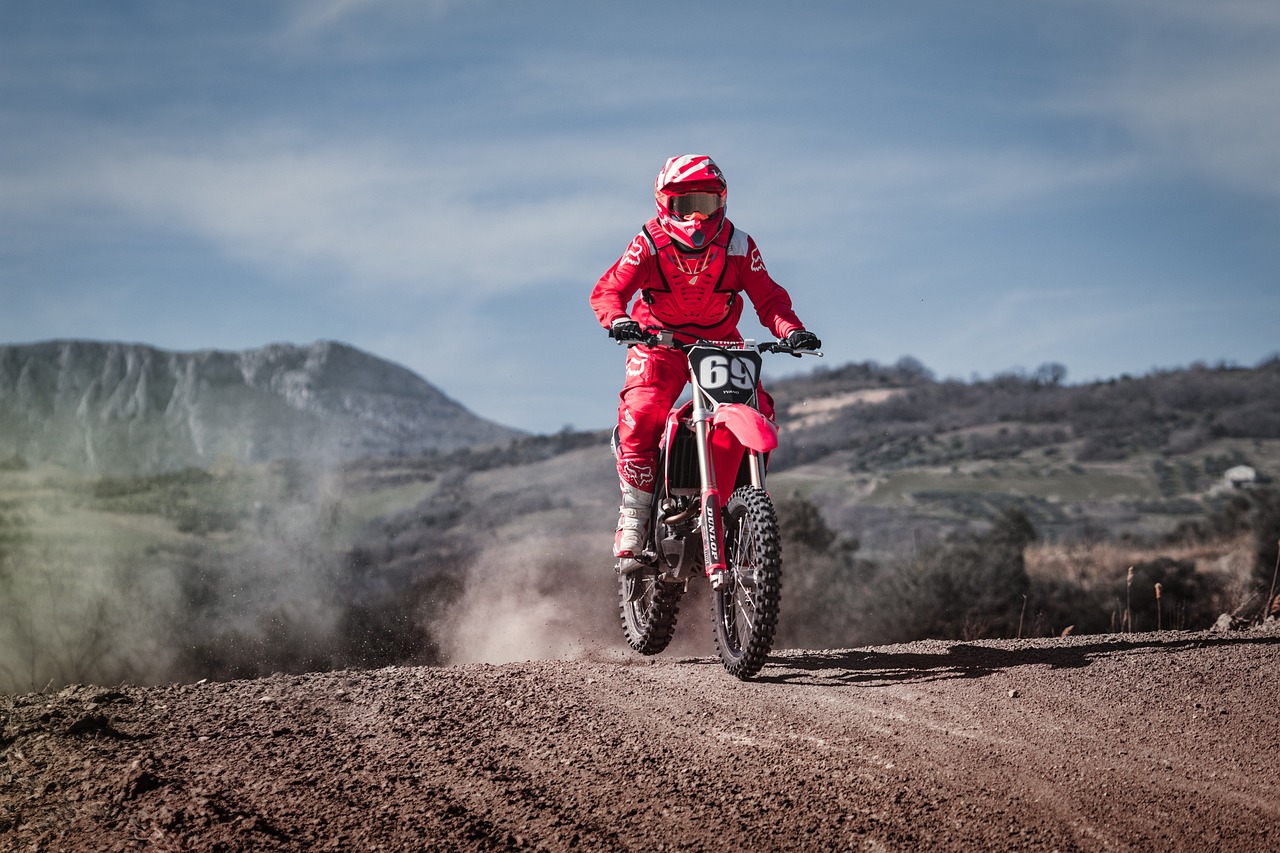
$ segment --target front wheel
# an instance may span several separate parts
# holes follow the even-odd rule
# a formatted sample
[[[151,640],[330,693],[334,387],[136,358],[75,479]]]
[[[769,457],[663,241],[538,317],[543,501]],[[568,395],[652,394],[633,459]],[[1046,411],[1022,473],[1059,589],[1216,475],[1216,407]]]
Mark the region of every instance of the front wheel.
[[[780,609],[781,565],[781,546],[776,513],[767,492],[751,486],[743,486],[734,491],[725,507],[725,551],[729,580],[711,594],[717,651],[726,670],[737,678],[746,680],[758,673],[771,649]]]

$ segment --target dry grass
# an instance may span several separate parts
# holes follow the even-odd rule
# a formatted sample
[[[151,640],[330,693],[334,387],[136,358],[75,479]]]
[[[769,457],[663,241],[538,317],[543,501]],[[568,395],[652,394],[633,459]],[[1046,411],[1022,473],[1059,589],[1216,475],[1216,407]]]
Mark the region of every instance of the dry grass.
[[[1027,548],[1024,556],[1028,574],[1033,578],[1059,578],[1088,584],[1109,578],[1122,578],[1129,567],[1163,557],[1194,562],[1199,570],[1212,570],[1222,573],[1233,580],[1247,580],[1252,568],[1253,542],[1247,533],[1233,538],[1207,543],[1143,548],[1124,543],[1110,542],[1082,543],[1067,545],[1056,543],[1034,543]]]
[[[1257,596],[1250,587],[1254,555],[1253,542],[1249,534],[1242,534],[1232,538],[1200,544],[1145,548],[1125,543],[1109,542],[1083,543],[1068,546],[1050,543],[1035,543],[1028,547],[1024,555],[1028,574],[1033,578],[1069,580],[1089,589],[1115,583],[1125,582],[1125,594],[1113,616],[1114,630],[1130,630],[1134,616],[1130,611],[1128,599],[1133,578],[1133,566],[1153,561],[1160,557],[1192,562],[1198,572],[1212,572],[1222,578],[1224,603],[1235,617],[1248,607],[1257,607]],[[1162,591],[1157,583],[1156,596],[1156,623],[1163,628]]]

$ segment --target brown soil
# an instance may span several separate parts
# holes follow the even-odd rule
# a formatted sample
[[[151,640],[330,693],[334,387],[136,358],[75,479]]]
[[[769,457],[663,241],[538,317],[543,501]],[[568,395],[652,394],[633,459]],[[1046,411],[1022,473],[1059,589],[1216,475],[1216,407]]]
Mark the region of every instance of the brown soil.
[[[1280,634],[1259,631],[1099,636],[1016,642],[927,642],[859,650],[779,653],[750,684],[727,677],[714,658],[623,658],[346,672],[154,688],[71,687],[56,693],[0,697],[0,848],[16,850],[403,850],[407,849],[694,850],[1263,850],[1280,848],[1280,734],[1276,722]]]

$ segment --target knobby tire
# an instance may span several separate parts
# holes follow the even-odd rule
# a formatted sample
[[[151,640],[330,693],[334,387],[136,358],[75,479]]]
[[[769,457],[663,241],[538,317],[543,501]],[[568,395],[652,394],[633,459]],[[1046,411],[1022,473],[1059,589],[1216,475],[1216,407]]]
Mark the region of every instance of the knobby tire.
[[[659,579],[657,570],[645,568],[620,577],[620,612],[625,638],[632,649],[646,655],[655,655],[665,650],[673,637],[683,589],[683,584],[665,582]],[[633,591],[629,584],[640,584],[639,590]]]
[[[726,670],[739,679],[746,680],[757,674],[770,653],[779,615],[781,592],[781,542],[775,510],[767,493],[751,486],[743,486],[734,491],[725,507],[725,551],[730,581],[711,594],[717,652]]]
[[[656,655],[665,650],[674,636],[681,597],[684,592],[684,583],[663,582],[659,567],[641,569],[619,577],[620,615],[625,638],[632,649],[644,655]],[[652,550],[659,527],[657,516],[658,501],[655,497],[649,528],[649,540]],[[654,495],[663,494],[662,474],[660,474]],[[657,471],[662,472],[665,466],[660,458]]]

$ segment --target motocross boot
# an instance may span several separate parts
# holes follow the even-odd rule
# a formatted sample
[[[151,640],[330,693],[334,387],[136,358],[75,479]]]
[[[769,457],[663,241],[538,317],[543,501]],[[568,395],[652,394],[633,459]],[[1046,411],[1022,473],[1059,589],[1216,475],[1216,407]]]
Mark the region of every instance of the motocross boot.
[[[617,558],[635,559],[644,551],[648,530],[649,518],[653,497],[652,493],[641,490],[623,481],[621,485],[623,501],[620,512],[615,538],[614,553]]]

